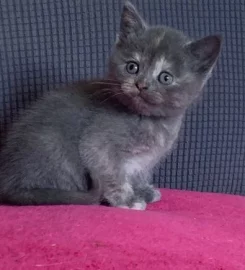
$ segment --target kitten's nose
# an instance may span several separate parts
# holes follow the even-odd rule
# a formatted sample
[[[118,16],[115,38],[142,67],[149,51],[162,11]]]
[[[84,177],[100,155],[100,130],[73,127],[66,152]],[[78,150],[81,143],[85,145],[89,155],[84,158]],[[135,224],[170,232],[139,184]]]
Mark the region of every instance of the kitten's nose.
[[[148,88],[147,84],[144,82],[136,82],[135,84],[138,89],[138,90],[143,91],[143,90],[147,90]]]

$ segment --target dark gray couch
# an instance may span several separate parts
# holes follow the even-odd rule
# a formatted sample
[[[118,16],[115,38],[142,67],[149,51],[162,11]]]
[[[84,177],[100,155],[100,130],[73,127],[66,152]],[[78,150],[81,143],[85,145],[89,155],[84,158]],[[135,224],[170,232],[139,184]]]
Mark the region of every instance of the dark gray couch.
[[[157,185],[165,187],[240,194],[245,194],[245,15],[245,0],[139,0],[133,1],[151,24],[166,24],[180,29],[194,37],[200,37],[213,33],[221,33],[224,37],[224,44],[222,54],[212,78],[208,84],[202,101],[188,113],[178,146],[172,155],[155,170],[154,181]],[[4,134],[13,119],[22,108],[27,108],[30,103],[55,86],[83,78],[102,76],[105,70],[110,49],[115,39],[119,23],[119,18],[123,1],[112,0],[0,0],[0,134]]]

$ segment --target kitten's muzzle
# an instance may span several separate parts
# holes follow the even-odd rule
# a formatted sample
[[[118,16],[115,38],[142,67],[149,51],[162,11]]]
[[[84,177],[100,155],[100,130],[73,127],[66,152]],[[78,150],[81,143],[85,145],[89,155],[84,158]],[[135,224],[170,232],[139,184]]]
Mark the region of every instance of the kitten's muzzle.
[[[148,85],[144,82],[136,82],[135,85],[139,91],[144,91],[148,90]]]

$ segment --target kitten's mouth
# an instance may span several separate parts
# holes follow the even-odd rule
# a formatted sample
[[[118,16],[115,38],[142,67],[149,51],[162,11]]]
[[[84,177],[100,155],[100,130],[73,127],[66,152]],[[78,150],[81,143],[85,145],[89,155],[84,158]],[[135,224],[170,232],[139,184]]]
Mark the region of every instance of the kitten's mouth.
[[[138,98],[151,105],[159,105],[163,103],[163,98],[161,94],[157,92],[152,93],[154,92],[141,91],[136,97],[137,98]]]
[[[126,86],[127,87],[123,87],[122,90],[128,97],[137,103],[143,103],[147,105],[151,105],[154,106],[162,104],[164,100],[162,95],[159,92],[155,91],[148,91],[146,90],[140,91],[137,89],[131,86],[130,87]]]

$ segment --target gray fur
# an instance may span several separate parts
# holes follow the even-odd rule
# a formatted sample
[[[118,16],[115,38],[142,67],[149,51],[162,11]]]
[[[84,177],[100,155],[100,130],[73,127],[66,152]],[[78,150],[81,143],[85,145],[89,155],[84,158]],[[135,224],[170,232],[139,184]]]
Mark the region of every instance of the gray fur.
[[[66,88],[48,94],[41,100],[14,125],[0,156],[0,199],[1,203],[21,204],[98,204],[103,200],[108,201],[110,205],[135,209],[145,209],[146,203],[160,200],[160,193],[151,186],[149,181],[152,168],[170,152],[177,138],[186,110],[199,95],[215,64],[220,50],[221,41],[219,36],[210,36],[198,41],[192,41],[181,32],[165,26],[149,27],[128,1],[124,7],[121,20],[120,32],[110,58],[108,76],[102,80],[78,83]],[[173,75],[173,83],[169,85],[160,84],[158,77],[163,70]],[[138,74],[128,74],[126,67],[127,61],[133,61],[139,64]]]

